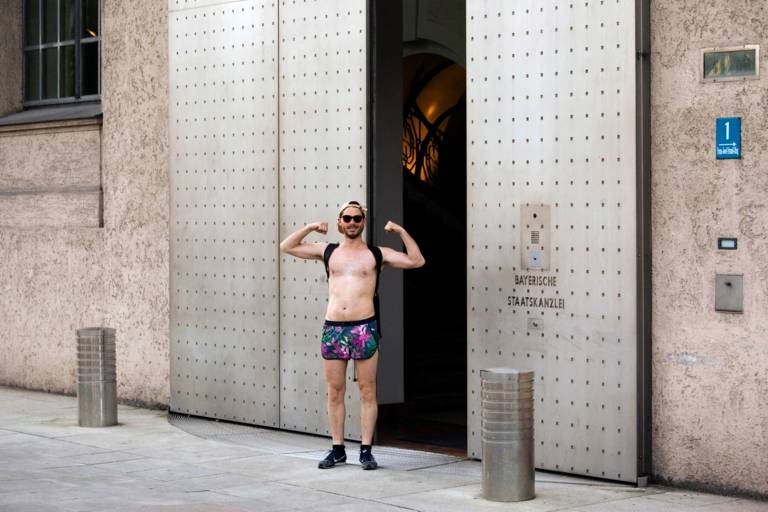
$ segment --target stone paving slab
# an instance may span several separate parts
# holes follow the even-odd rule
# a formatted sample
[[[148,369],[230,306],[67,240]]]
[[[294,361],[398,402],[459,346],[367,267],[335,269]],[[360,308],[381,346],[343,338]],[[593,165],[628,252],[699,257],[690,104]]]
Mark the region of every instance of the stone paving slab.
[[[626,512],[768,512],[768,503],[659,487],[640,489],[627,485],[541,472],[536,473],[537,498],[532,501],[508,504],[490,502],[481,498],[481,463],[472,460],[387,447],[374,448],[382,466],[381,470],[363,472],[355,460],[357,444],[349,443],[350,463],[328,470],[317,470],[317,460],[323,456],[330,441],[320,437],[217,422],[186,422],[199,430],[196,435],[170,424],[167,412],[119,406],[119,426],[99,429],[78,428],[76,398],[0,387],[0,512],[102,512],[106,511],[193,512],[288,512],[392,512],[415,511],[434,512],[515,511]]]
[[[266,482],[287,480],[302,481],[319,472],[317,468],[317,463],[287,456],[267,454],[206,463],[206,466],[212,468],[248,476],[255,482]]]
[[[267,482],[257,486],[246,485],[224,489],[219,492],[238,498],[257,501],[267,510],[290,510],[313,507],[332,507],[347,504],[356,504],[360,507],[365,501],[339,494],[330,491],[307,489],[303,487],[286,483],[274,482]]]
[[[731,497],[691,491],[678,491],[674,492],[664,492],[648,497],[656,501],[672,505],[679,504],[684,504],[688,506],[699,507],[708,507],[733,502],[735,499]],[[768,503],[763,504],[768,508]]]
[[[658,492],[652,489],[639,489],[627,486],[609,486],[603,487],[578,485],[574,486],[559,484],[536,482],[536,499],[524,502],[515,503],[513,509],[509,503],[492,503],[481,498],[481,484],[474,483],[461,487],[452,487],[421,493],[384,498],[379,501],[391,504],[414,508],[426,512],[464,512],[481,508],[485,510],[511,510],[529,512],[543,512],[569,510],[580,506],[598,503],[614,502]]]
[[[694,502],[681,502],[671,505],[659,499],[655,496],[649,496],[629,500],[615,501],[577,508],[574,512],[636,512],[673,510],[677,512],[767,512],[768,504],[759,502],[730,498],[713,504],[698,504]]]
[[[454,475],[429,475],[413,472],[393,471],[382,468],[376,471],[362,471],[359,466],[347,464],[330,470],[316,471],[312,474],[306,474],[299,478],[281,481],[314,489],[332,492],[362,499],[373,499],[417,493],[432,490],[462,486],[475,481],[474,478]]]
[[[340,506],[334,506],[330,507],[326,506],[310,509],[304,508],[295,510],[310,510],[320,512],[332,512],[336,511],[341,512],[402,512],[410,510],[416,510],[418,509],[398,507],[377,502],[370,501],[357,504],[348,504]]]
[[[454,456],[394,448],[377,446],[375,454],[380,469],[392,469],[402,471],[409,471],[440,466],[447,466],[464,460]],[[324,450],[299,453],[287,453],[291,456],[316,462],[325,457],[328,451],[327,445]],[[358,458],[359,448],[357,444],[346,443],[348,456],[347,465],[360,466]],[[480,473],[469,475],[480,479]],[[455,474],[447,471],[443,474]],[[463,473],[454,473],[460,475]]]

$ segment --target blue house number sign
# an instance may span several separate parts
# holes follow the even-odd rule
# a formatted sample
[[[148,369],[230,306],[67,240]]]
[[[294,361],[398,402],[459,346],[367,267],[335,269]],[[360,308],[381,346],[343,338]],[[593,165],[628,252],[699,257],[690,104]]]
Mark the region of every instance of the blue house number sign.
[[[737,117],[731,117],[727,118],[716,118],[716,159],[737,159],[741,158],[741,118]]]

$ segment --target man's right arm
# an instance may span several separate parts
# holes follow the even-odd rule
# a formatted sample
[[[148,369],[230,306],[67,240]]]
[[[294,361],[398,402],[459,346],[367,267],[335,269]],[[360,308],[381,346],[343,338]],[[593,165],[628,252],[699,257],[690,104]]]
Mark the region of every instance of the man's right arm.
[[[326,243],[304,243],[303,239],[314,231],[322,234],[326,234],[328,229],[328,224],[323,222],[309,224],[291,234],[284,240],[280,244],[280,251],[302,259],[322,259],[324,250],[327,245]]]

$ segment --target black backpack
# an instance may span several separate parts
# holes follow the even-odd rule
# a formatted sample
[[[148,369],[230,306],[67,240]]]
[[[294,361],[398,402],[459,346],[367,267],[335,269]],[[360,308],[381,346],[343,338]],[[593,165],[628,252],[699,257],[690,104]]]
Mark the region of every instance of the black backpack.
[[[379,275],[380,275],[383,262],[383,256],[381,250],[378,246],[374,246],[366,244],[368,248],[374,256],[376,263],[376,282],[373,300],[376,320],[379,337],[382,337],[382,334],[380,318],[380,309],[378,292],[379,282]],[[329,243],[326,247],[323,254],[323,260],[327,276],[329,279],[329,261],[332,253],[339,245],[339,243]]]

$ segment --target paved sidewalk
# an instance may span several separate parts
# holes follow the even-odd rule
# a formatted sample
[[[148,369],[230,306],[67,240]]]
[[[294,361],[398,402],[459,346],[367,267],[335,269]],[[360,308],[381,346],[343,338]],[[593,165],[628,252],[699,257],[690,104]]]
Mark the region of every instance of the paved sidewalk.
[[[537,474],[537,499],[515,504],[491,503],[480,498],[480,462],[427,453],[383,447],[373,448],[383,468],[376,471],[362,471],[354,463],[323,471],[316,469],[316,459],[327,448],[328,440],[310,436],[172,416],[173,425],[165,412],[119,406],[119,426],[99,429],[78,428],[76,398],[0,387],[0,511],[176,511],[193,512],[288,511],[389,512],[409,510],[437,512],[526,511],[618,512],[629,511],[768,512],[768,503],[655,487],[646,489],[542,473]]]

